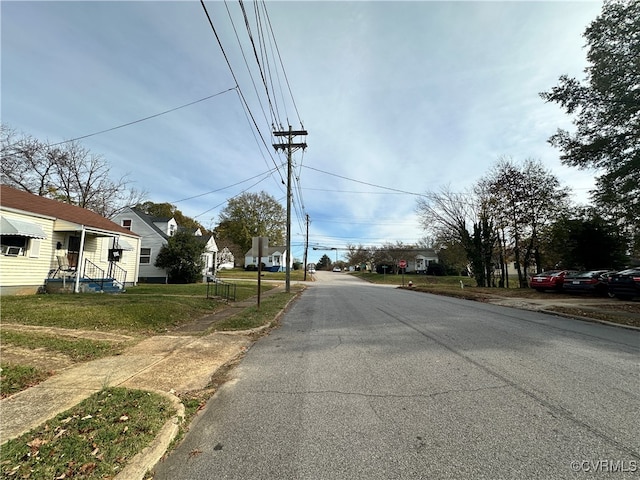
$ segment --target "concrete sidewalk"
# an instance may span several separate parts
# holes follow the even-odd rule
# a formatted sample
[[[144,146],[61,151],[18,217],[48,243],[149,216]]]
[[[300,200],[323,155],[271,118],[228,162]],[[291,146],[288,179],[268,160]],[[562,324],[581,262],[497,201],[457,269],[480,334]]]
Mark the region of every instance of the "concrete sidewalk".
[[[144,340],[125,351],[122,355],[104,358],[72,366],[61,371],[44,382],[0,401],[0,444],[18,437],[77,404],[105,387],[118,386],[154,391],[170,396],[178,408],[178,415],[161,431],[153,445],[131,462],[117,477],[123,479],[143,478],[145,472],[158,461],[175,435],[184,410],[176,394],[204,389],[219,368],[242,355],[252,344],[258,329],[250,331],[205,333],[214,323],[239,313],[243,309],[257,304],[255,297],[245,301],[234,303],[217,312],[185,325],[167,335],[155,336]],[[278,287],[262,294],[263,297],[284,291],[284,287]]]

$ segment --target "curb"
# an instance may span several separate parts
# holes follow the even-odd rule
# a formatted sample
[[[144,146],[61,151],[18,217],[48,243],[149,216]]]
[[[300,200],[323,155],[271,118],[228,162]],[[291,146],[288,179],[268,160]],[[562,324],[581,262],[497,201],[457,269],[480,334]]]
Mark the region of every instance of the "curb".
[[[185,409],[179,398],[169,393],[155,390],[148,390],[163,396],[171,401],[176,409],[176,415],[164,425],[151,443],[141,451],[136,454],[126,465],[123,470],[114,477],[114,480],[144,480],[145,477],[153,468],[166,452],[170,444],[176,437],[179,431],[180,426],[184,421],[185,413]]]
[[[145,448],[133,457],[131,461],[127,463],[124,469],[114,477],[114,480],[144,480],[147,474],[151,471],[167,452],[171,443],[176,437],[179,431],[180,425],[185,421],[185,411],[184,406],[178,397],[170,393],[154,390],[150,390],[169,398],[177,409],[175,417],[166,422],[150,445]],[[278,321],[287,310],[293,301],[297,300],[305,289],[303,288],[294,296],[285,305],[269,324],[247,330],[226,332],[215,332],[220,334],[235,335],[249,335],[264,332],[274,328],[272,323]],[[230,360],[231,361],[241,358],[242,354]],[[216,375],[217,370],[212,375]]]
[[[540,310],[535,310],[546,314],[558,316],[566,318],[570,318],[592,323],[597,323],[614,327],[622,328],[636,331],[640,331],[640,327],[636,327],[636,326],[618,323],[608,321],[594,318],[576,315],[569,314],[561,312],[551,310],[542,309]]]

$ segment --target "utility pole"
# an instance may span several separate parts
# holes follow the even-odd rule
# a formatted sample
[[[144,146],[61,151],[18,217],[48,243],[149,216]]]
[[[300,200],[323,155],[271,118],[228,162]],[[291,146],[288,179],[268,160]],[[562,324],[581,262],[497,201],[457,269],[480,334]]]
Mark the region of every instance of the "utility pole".
[[[306,236],[305,241],[304,262],[303,261],[304,268],[304,280],[306,283],[307,275],[307,265],[308,257],[307,259],[308,249],[309,227],[309,216],[310,215],[306,214]]]
[[[290,125],[288,131],[274,131],[273,134],[276,137],[286,137],[286,141],[279,143],[274,143],[273,146],[276,151],[281,150],[287,152],[287,205],[286,246],[287,254],[285,284],[287,294],[290,292],[290,268],[292,256],[291,245],[291,214],[292,192],[291,180],[292,176],[292,153],[300,148],[304,149],[307,147],[307,143],[294,143],[292,139],[296,136],[307,136],[307,130],[298,130],[294,131]]]

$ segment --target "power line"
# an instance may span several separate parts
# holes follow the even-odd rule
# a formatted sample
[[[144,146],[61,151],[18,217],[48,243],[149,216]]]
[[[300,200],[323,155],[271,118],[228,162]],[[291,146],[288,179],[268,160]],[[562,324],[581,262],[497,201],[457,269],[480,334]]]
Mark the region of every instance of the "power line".
[[[194,199],[197,198],[231,188],[263,175],[272,173],[276,169],[272,169],[267,171],[238,182],[234,184],[213,190],[200,194],[189,197],[171,202],[172,204]]]
[[[257,132],[260,137],[265,148],[269,153],[275,167],[279,170],[274,158],[271,155],[269,147],[260,130],[253,114],[243,93],[223,46],[217,31],[214,25],[204,2],[204,0],[199,0],[204,11],[209,23],[227,64],[231,74],[236,84],[236,90],[240,97],[245,108],[248,113]]]
[[[289,92],[299,123],[302,127],[303,124],[294,98],[292,92],[291,88],[282,59],[275,37],[268,13],[266,8],[266,4],[263,0],[265,14],[267,21],[274,43],[278,57]]]
[[[149,116],[114,127],[96,132],[60,142],[49,145],[51,146],[55,146],[76,141],[112,131],[138,123],[170,113],[175,111],[204,101],[215,97],[236,89],[238,87],[233,87],[217,93],[183,105],[174,108]]]
[[[199,217],[212,210],[219,207],[225,203],[229,200],[237,197],[242,194],[246,192],[250,189],[269,178],[269,177],[271,173],[270,171],[266,176],[257,182],[248,187],[237,194],[216,205],[193,217],[194,219]]]
[[[339,178],[373,187],[379,188],[396,192],[416,196],[421,197],[425,197],[426,195],[393,188],[379,185],[358,180],[336,174],[311,167],[307,166],[303,166],[305,168]]]

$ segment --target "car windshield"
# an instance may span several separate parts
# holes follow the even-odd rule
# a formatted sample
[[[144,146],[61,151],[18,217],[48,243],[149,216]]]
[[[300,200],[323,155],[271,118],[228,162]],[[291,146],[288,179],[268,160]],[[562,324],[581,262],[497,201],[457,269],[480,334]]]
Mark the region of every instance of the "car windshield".
[[[559,271],[550,271],[546,272],[542,272],[536,275],[538,277],[543,277],[556,276],[562,272]]]
[[[573,274],[570,275],[571,277],[576,278],[589,278],[600,275],[603,272],[599,271],[584,271],[580,272],[577,272]]]
[[[617,272],[618,275],[636,275],[640,274],[640,269],[634,268],[630,269],[629,269]]]

